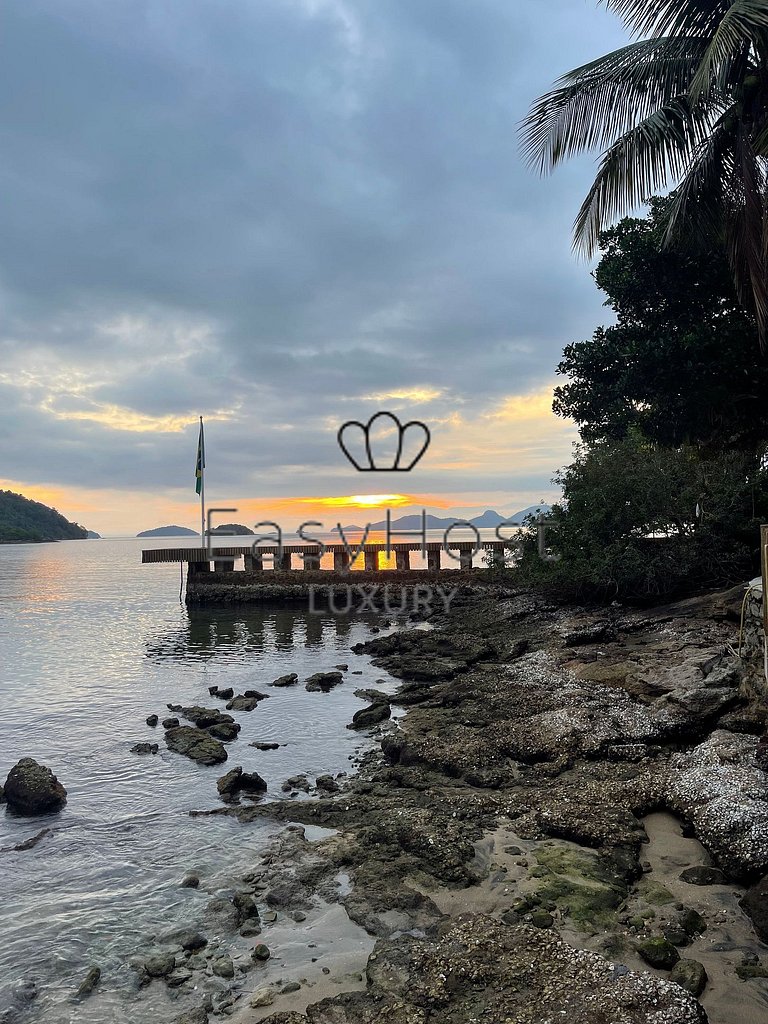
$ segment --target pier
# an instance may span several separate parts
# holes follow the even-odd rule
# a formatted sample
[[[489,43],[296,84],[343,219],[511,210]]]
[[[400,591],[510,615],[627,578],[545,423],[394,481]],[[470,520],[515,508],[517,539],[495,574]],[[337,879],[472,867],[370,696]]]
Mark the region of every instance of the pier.
[[[187,603],[284,600],[304,600],[314,591],[321,589],[333,594],[334,590],[351,585],[383,584],[410,588],[452,576],[458,582],[475,575],[473,569],[488,568],[482,559],[489,551],[501,560],[511,549],[502,541],[467,541],[445,542],[431,541],[424,544],[417,542],[398,542],[389,544],[389,560],[394,559],[393,567],[380,564],[387,554],[386,542],[372,542],[356,546],[327,542],[322,559],[316,544],[288,544],[280,546],[229,546],[144,549],[142,553],[142,564],[187,563]],[[416,553],[422,556],[423,566],[412,566],[412,556]],[[330,564],[323,569],[322,560]]]

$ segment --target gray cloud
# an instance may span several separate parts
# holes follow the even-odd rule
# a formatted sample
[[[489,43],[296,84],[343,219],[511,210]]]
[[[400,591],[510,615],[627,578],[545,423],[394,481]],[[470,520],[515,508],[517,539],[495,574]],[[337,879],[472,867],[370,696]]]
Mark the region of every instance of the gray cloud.
[[[474,420],[505,395],[525,393],[550,378],[563,344],[588,335],[605,316],[588,273],[570,255],[568,229],[592,170],[585,161],[542,183],[521,164],[515,130],[531,99],[565,69],[622,42],[618,23],[587,0],[235,0],[225,5],[206,0],[6,0],[0,50],[0,176],[6,201],[0,207],[3,386],[1,477],[95,487],[184,484],[178,456],[188,439],[175,433],[135,434],[56,413],[115,406],[152,417],[228,410],[230,420],[217,424],[222,485],[242,481],[247,458],[255,487],[272,467],[272,485],[299,491],[279,466],[327,467],[326,487],[339,481],[328,458],[330,421],[375,410],[354,397],[420,385],[442,390],[442,398],[414,412],[441,418],[457,408]],[[489,489],[541,480],[511,466],[483,478]],[[428,486],[459,491],[459,482],[433,475]]]

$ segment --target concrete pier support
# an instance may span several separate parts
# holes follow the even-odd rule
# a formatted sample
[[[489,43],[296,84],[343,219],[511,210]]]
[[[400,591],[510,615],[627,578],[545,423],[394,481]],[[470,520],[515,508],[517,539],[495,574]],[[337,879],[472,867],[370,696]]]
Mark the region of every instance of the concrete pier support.
[[[292,571],[292,556],[290,552],[284,551],[282,555],[277,562],[277,566],[280,571]]]
[[[335,551],[333,557],[333,567],[335,572],[342,572],[346,573],[349,569],[350,563],[350,557],[348,551]]]
[[[261,555],[253,555],[252,553],[244,555],[244,567],[246,572],[252,572],[263,571],[263,560]]]
[[[230,572],[234,571],[234,558],[220,558],[218,559],[214,559],[214,572]]]
[[[395,550],[396,566],[397,571],[406,571],[410,570],[410,551],[406,549],[406,550]]]
[[[440,571],[441,565],[441,552],[439,548],[438,550],[427,550],[427,570],[436,572]]]
[[[460,570],[468,570],[472,568],[472,561],[473,555],[472,550],[460,550]]]
[[[364,551],[364,567],[365,571],[378,571],[378,551]]]
[[[303,553],[303,566],[305,571],[316,571],[320,569],[321,557],[318,551],[308,552]]]
[[[188,570],[190,575],[201,573],[206,573],[210,572],[210,561],[203,561],[201,562],[189,562]]]

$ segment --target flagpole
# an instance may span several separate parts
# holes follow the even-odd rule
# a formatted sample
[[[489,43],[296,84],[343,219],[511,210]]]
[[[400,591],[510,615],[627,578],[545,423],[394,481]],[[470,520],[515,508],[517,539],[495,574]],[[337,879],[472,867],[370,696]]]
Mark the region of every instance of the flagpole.
[[[201,538],[203,542],[203,546],[205,546],[205,488],[204,484],[205,464],[204,431],[203,433],[203,417],[200,415],[200,436],[201,458]]]

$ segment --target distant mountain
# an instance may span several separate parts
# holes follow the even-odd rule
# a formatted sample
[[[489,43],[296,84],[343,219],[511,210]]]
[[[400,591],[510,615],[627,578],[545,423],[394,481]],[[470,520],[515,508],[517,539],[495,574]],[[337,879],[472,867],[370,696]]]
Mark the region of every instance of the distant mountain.
[[[179,526],[171,525],[141,532],[136,536],[140,538],[156,537],[179,536],[200,536],[195,531]]]
[[[87,531],[87,539],[102,539],[100,534],[96,532],[92,531],[88,530],[90,531]]]
[[[494,510],[487,510],[481,515],[465,520],[480,529],[494,528],[501,523],[508,523],[521,526],[528,515],[536,515],[540,511],[546,513],[551,509],[549,505],[543,504],[536,506],[532,506],[512,514],[504,515]],[[421,530],[422,518],[420,514],[410,514],[391,521],[391,530]],[[464,522],[456,517],[443,518],[428,513],[425,518],[426,530],[444,530],[452,526],[457,522]],[[369,530],[376,531],[386,530],[387,524],[386,519],[370,524]],[[354,525],[343,526],[344,532],[363,531],[365,527]]]
[[[237,536],[254,535],[254,531],[241,524],[223,524],[210,531],[214,534],[221,534],[233,536]]]
[[[72,539],[85,539],[88,533],[84,528],[67,520],[54,509],[10,491],[0,491],[0,543],[20,543],[45,542]]]

